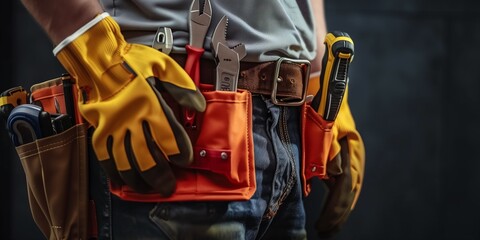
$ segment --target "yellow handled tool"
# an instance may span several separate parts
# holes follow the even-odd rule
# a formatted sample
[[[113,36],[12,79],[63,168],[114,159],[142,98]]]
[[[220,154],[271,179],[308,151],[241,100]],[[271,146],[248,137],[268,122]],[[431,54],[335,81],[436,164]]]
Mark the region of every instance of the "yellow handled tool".
[[[0,93],[0,117],[4,119],[5,120],[7,119],[10,113],[16,106],[27,103],[28,99],[28,93],[20,86],[16,87],[14,87],[4,91],[4,92]]]
[[[327,34],[325,40],[326,50],[322,62],[322,72],[320,78],[320,89],[315,96],[311,105],[326,121],[334,121],[340,109],[342,101],[348,86],[348,73],[349,67],[354,55],[354,43],[348,34],[344,32],[335,31]]]

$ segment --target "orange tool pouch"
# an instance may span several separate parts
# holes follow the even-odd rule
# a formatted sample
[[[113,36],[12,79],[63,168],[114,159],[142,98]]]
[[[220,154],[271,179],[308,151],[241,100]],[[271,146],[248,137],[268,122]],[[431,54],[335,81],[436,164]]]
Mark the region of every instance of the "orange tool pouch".
[[[187,201],[214,200],[245,200],[250,198],[256,189],[254,155],[253,148],[252,123],[251,118],[252,112],[251,93],[247,91],[230,92],[213,90],[213,85],[201,84],[200,88],[207,102],[206,110],[202,113],[196,113],[196,126],[185,128],[192,142],[194,151],[194,161],[188,168],[173,166],[177,182],[176,190],[172,196],[165,198],[156,193],[146,194],[137,193],[125,185],[120,186],[110,183],[110,191],[124,200],[144,202]],[[176,114],[177,119],[181,119],[182,108],[172,100],[167,94],[162,94]]]
[[[317,177],[323,180],[326,176],[326,163],[327,165],[329,151],[332,143],[333,137],[332,129],[334,122],[326,121],[311,107],[309,103],[305,103],[302,108],[302,149],[303,153],[302,164],[302,173],[303,193],[307,197],[311,190],[310,182],[313,177]]]
[[[33,85],[30,89],[31,93],[31,101],[36,104],[42,106],[44,110],[52,114],[55,113],[67,113],[67,107],[65,102],[65,98],[63,81],[70,80],[70,76],[64,76],[56,78],[37,84]],[[72,94],[71,98],[73,99],[73,109],[76,123],[82,123],[84,122],[81,116],[78,111],[77,103],[75,99],[78,99],[76,88],[73,83],[70,90]]]

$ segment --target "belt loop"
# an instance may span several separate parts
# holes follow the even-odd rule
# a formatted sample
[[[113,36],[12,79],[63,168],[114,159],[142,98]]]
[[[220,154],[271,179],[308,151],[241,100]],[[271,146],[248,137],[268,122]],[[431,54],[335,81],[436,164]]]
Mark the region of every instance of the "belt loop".
[[[272,101],[275,105],[286,106],[298,106],[302,105],[305,101],[308,84],[311,66],[309,61],[307,60],[294,59],[282,57],[277,60],[275,71],[274,74],[272,91],[271,96]],[[287,102],[288,98],[284,98],[278,99],[277,96],[277,92],[278,82],[283,80],[279,78],[280,74],[281,65],[283,62],[292,63],[302,65],[303,73],[302,82],[303,80],[302,98],[298,101],[288,101]]]

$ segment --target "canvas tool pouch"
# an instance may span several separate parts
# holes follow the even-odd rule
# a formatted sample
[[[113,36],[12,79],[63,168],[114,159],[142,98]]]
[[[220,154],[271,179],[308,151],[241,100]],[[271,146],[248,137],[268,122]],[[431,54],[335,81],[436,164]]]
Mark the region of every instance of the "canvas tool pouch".
[[[87,234],[88,200],[87,177],[86,140],[86,126],[82,124],[73,127],[59,134],[44,138],[37,141],[16,147],[17,152],[26,176],[27,187],[29,203],[34,220],[44,235],[49,239],[86,239]]]
[[[317,177],[323,180],[326,176],[326,166],[327,164],[329,151],[332,143],[333,137],[332,129],[334,122],[324,120],[310,105],[308,102],[302,106],[302,148],[303,152],[302,167],[302,175],[303,191],[305,196],[308,196],[311,190],[310,182],[313,177]]]
[[[87,146],[86,137],[87,124],[80,123],[73,126],[60,133],[15,147],[22,165],[26,178],[28,198],[33,219],[46,238],[51,240],[64,239],[88,239],[88,224],[89,210]],[[52,114],[66,113],[65,101],[62,82],[64,78],[60,77],[36,84],[31,87],[31,101],[42,106],[44,110]]]
[[[207,105],[205,111],[196,113],[195,126],[185,128],[190,137],[194,152],[194,162],[187,168],[171,165],[176,177],[176,190],[171,197],[161,197],[158,193],[142,194],[134,191],[125,185],[120,186],[110,183],[110,189],[112,193],[125,200],[145,202],[227,200],[245,200],[250,198],[256,190],[252,127],[251,116],[252,112],[251,93],[247,91],[228,92],[224,91],[214,91],[213,85],[201,84],[200,89],[206,100]],[[165,93],[161,93],[177,115],[177,119],[181,122],[183,109]]]

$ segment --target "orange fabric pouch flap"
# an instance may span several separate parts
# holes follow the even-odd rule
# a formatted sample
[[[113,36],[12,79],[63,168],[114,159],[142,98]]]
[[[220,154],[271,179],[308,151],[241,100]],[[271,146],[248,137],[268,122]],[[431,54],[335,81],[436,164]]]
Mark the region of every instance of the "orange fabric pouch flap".
[[[304,195],[307,196],[310,192],[310,185],[309,181],[314,177],[317,177],[321,179],[325,178],[326,174],[326,165],[328,160],[328,156],[333,137],[332,129],[334,122],[325,121],[309,104],[304,104],[302,112],[302,148],[303,152],[302,167],[302,179]]]

